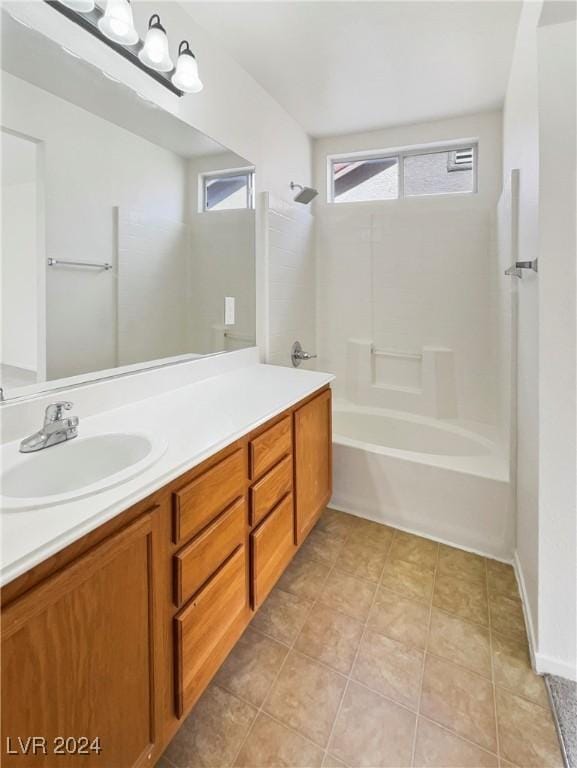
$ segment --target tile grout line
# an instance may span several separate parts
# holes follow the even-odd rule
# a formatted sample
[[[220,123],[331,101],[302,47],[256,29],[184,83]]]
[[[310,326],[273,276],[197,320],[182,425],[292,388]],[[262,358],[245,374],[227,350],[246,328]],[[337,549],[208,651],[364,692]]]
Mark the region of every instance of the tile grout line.
[[[499,763],[501,763],[501,756],[497,702],[495,674],[493,650],[493,634],[490,599],[489,580],[489,575],[486,560],[485,563],[485,585],[487,596],[487,606],[489,629],[489,637],[491,672],[491,679],[493,699],[493,712],[495,720],[496,751]]]
[[[342,709],[343,704],[351,682],[357,682],[351,677],[365,636],[370,614],[377,598],[378,592],[394,538],[394,532],[393,532],[384,556],[381,572],[378,582],[374,585],[375,587],[372,599],[363,624],[363,628],[360,636],[358,645],[348,673],[346,682],[333,722],[328,738],[323,758],[323,764],[326,758],[330,754],[329,749],[336,725]],[[347,537],[343,547],[348,543],[350,537]]]
[[[417,742],[417,737],[423,692],[424,682],[424,677],[425,667],[430,638],[432,619],[433,604],[436,582],[440,559],[440,545],[437,544],[436,560],[435,567],[433,574],[433,583],[430,597],[429,612],[425,645],[423,652],[423,658],[421,668],[420,687],[416,713],[415,730],[413,740],[411,759],[411,766],[414,766]]]

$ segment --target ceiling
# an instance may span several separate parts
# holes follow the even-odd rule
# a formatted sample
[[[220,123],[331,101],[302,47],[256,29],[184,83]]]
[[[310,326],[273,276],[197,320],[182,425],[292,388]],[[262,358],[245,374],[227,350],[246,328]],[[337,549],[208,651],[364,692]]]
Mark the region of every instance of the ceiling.
[[[362,131],[497,108],[503,103],[521,4],[518,0],[444,2],[440,0],[424,2],[392,1],[242,2],[180,0],[187,12],[225,46],[231,55],[314,137]]]

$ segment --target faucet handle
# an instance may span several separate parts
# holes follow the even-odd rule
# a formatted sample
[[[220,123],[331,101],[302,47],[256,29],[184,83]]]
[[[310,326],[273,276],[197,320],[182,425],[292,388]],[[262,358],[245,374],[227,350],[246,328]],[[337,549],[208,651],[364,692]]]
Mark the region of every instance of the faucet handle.
[[[47,424],[62,420],[64,410],[69,410],[73,407],[73,403],[69,401],[57,401],[59,402],[52,403],[48,405],[45,411],[45,416],[44,423]]]

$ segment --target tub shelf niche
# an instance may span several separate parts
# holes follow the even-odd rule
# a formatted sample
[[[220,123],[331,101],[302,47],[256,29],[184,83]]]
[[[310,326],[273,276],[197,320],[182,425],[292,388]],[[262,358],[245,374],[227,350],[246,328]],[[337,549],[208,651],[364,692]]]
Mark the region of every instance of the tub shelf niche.
[[[453,349],[441,347],[424,346],[421,352],[380,349],[376,349],[371,340],[349,340],[347,350],[347,398],[356,404],[397,410],[440,418],[458,418],[458,403]]]

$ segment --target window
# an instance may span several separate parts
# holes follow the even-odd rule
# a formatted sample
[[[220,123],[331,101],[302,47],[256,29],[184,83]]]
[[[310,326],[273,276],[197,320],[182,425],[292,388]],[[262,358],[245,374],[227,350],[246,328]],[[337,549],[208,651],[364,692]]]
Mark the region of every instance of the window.
[[[240,209],[254,209],[254,170],[239,170],[205,174],[201,177],[202,181],[202,211],[218,211]]]
[[[415,150],[408,149],[395,153],[367,156],[333,157],[329,159],[330,186],[329,201],[334,203],[376,201],[430,195],[476,192],[476,145],[445,148],[434,147]]]

